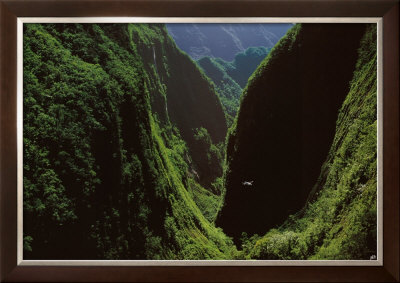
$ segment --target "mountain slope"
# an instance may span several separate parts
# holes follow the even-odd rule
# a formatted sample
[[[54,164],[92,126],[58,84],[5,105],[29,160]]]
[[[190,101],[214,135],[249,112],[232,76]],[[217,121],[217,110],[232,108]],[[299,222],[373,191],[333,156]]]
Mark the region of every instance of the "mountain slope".
[[[24,259],[182,259],[233,258],[235,250],[230,239],[212,225],[221,199],[201,186],[198,182],[209,183],[219,172],[202,177],[194,174],[195,170],[211,162],[211,168],[222,171],[215,144],[224,139],[226,125],[221,105],[210,83],[189,58],[177,49],[163,25],[85,24],[25,24],[24,29]],[[195,153],[210,156],[210,160],[196,160]],[[199,105],[207,110],[207,116],[194,109]],[[214,203],[214,208],[204,205],[205,201]],[[182,81],[182,72],[188,76]],[[176,80],[179,76],[181,84],[177,85]]]
[[[150,32],[143,35],[141,31],[142,27],[138,28],[134,25],[130,25],[131,35],[130,44],[136,47],[143,59],[146,70],[161,81],[157,84],[150,87],[152,91],[151,96],[154,111],[161,117],[162,121],[170,120],[178,129],[189,150],[191,161],[190,169],[200,183],[210,189],[215,178],[222,175],[222,169],[221,165],[222,159],[220,150],[215,145],[222,143],[225,139],[227,128],[225,117],[219,98],[215,94],[214,87],[186,54],[179,50],[164,30],[158,33]],[[208,152],[199,138],[198,132],[205,128],[213,145],[211,154],[208,160],[204,158]],[[160,41],[158,37],[165,40]]]
[[[231,62],[227,62],[220,58],[203,57],[197,61],[198,65],[202,68],[208,77],[215,83],[217,92],[218,93],[226,115],[228,126],[231,126],[238,110],[241,92],[243,87],[247,84],[247,81],[260,63],[266,56],[270,50],[264,47],[251,47],[235,55],[235,59]]]
[[[298,24],[291,29],[272,50],[250,79],[243,95],[239,113],[235,124],[230,131],[227,148],[227,170],[225,178],[226,193],[225,204],[217,220],[217,224],[238,243],[242,232],[252,234],[265,232],[284,221],[288,216],[301,208],[318,177],[321,166],[326,158],[334,135],[338,111],[346,96],[357,58],[357,50],[365,26],[349,24]],[[250,188],[242,185],[243,181],[255,181]]]
[[[256,46],[273,47],[292,25],[284,23],[280,24],[190,24],[186,24],[181,23],[177,24],[167,24],[168,30],[179,47],[196,60],[206,56],[217,58],[221,58],[227,61],[232,61],[237,53],[245,51],[247,48]]]
[[[223,66],[214,59],[209,57],[203,57],[197,62],[204,71],[207,76],[213,81],[216,87],[216,90],[219,96],[225,112],[228,126],[231,126],[236,115],[237,111],[239,107],[240,96],[243,89],[238,85],[236,81],[231,78],[227,73]]]
[[[237,54],[232,62],[228,62],[224,61],[220,58],[215,58],[216,61],[223,66],[227,73],[243,88],[245,87],[247,83],[249,78],[253,73],[259,65],[268,54],[272,48],[267,48],[260,46],[262,47],[249,47],[244,51]]]
[[[267,259],[330,259],[334,260],[355,259],[363,259],[368,260],[377,255],[377,125],[377,78],[376,27],[370,25],[361,42],[356,69],[350,85],[350,89],[340,110],[336,125],[336,133],[326,161],[322,167],[320,176],[310,196],[306,207],[299,213],[289,218],[282,227],[271,231],[259,239],[255,238],[245,244],[246,248],[245,254],[250,258]]]

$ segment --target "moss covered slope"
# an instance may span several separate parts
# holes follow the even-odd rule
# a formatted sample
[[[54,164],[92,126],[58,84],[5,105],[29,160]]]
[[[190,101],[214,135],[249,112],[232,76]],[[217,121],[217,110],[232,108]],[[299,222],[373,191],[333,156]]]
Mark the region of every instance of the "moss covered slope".
[[[368,259],[376,254],[377,178],[377,118],[376,114],[377,92],[377,84],[376,69],[377,65],[376,40],[376,29],[375,25],[369,25],[361,41],[356,67],[350,85],[350,89],[340,109],[336,124],[335,136],[327,158],[321,169],[320,176],[310,195],[306,206],[298,213],[288,218],[283,225],[276,229],[272,229],[263,237],[254,236],[244,242],[244,256],[249,258],[264,259],[330,259],[334,260],[353,259]]]
[[[237,119],[229,134],[227,149],[226,196],[225,203],[217,222],[227,234],[239,240],[242,232],[253,233],[264,233],[283,222],[289,215],[294,213],[304,206],[307,196],[317,179],[322,165],[326,158],[335,133],[335,122],[341,105],[347,93],[357,59],[357,50],[365,26],[348,24],[297,24],[276,45],[254,73],[244,91]],[[255,181],[251,188],[241,185],[245,181]]]
[[[212,85],[189,58],[176,48],[163,25],[26,24],[24,30],[24,259],[212,259],[232,258],[235,249],[230,239],[211,224],[219,206],[218,188],[211,184],[221,170],[221,159],[215,144],[224,140],[226,124],[221,105]],[[210,156],[209,172],[199,172],[203,161],[195,158],[196,153]],[[204,207],[204,201],[214,201],[214,211]],[[198,183],[208,185],[207,190]]]

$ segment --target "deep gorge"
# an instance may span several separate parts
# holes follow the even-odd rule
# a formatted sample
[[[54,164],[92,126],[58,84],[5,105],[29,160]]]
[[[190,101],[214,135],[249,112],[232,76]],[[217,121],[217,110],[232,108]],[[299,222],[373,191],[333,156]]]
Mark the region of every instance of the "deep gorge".
[[[367,259],[376,252],[376,173],[376,75],[376,30],[372,24],[296,24],[271,48],[251,48],[239,53],[232,62],[205,56],[196,62],[177,47],[164,24],[24,24],[24,110],[24,166],[24,258],[31,259]],[[254,181],[251,187],[243,186],[244,181]]]

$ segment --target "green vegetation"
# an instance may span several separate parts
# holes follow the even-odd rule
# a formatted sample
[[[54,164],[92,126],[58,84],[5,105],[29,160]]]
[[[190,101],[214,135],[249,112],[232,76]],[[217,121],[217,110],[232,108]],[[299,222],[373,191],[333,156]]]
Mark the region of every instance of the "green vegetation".
[[[365,25],[317,24],[296,24],[275,46],[253,74],[242,94],[240,110],[227,138],[226,166],[224,184],[226,192],[224,205],[215,222],[239,245],[242,232],[261,235],[283,223],[288,217],[301,209],[305,204],[308,196],[320,173],[322,165],[326,159],[335,133],[335,125],[339,110],[347,94],[356,64],[361,37],[365,31]],[[244,186],[243,181],[255,181],[251,187]]]
[[[374,25],[351,24],[339,29],[333,24],[295,25],[273,49],[251,48],[237,55],[232,63],[206,57],[196,63],[176,47],[163,24],[24,24],[24,133],[24,244],[24,259],[329,259],[367,259],[376,253],[376,32]],[[244,186],[243,181],[253,181],[251,186]],[[267,54],[257,70],[252,72]]]
[[[289,217],[283,225],[276,229],[272,229],[265,235],[261,237],[256,235],[249,239],[243,238],[243,257],[255,259],[331,259],[335,260],[352,259],[370,259],[371,255],[376,255],[376,212],[377,162],[376,144],[377,140],[376,107],[377,86],[376,73],[376,28],[371,24],[361,41],[361,46],[358,51],[358,58],[353,78],[350,84],[350,90],[340,110],[336,124],[335,136],[326,161],[323,165],[318,181],[310,195],[306,206],[298,213]]]
[[[215,176],[222,173],[221,154],[216,144],[223,141],[226,131],[224,115],[219,101],[210,83],[187,56],[177,49],[162,25],[26,24],[24,28],[24,249],[24,259],[224,259],[233,258],[236,250],[230,239],[212,224],[220,207],[221,195],[215,193]],[[200,172],[203,165],[193,152],[211,157],[203,162],[213,165],[206,172]],[[202,187],[199,182],[208,184],[209,188]],[[211,169],[216,175],[207,174]]]
[[[251,47],[242,52],[237,53],[233,62],[227,62],[220,58],[203,57],[197,61],[198,65],[202,68],[208,77],[215,83],[216,89],[226,114],[227,123],[230,128],[236,116],[239,106],[242,89],[246,85],[249,78],[260,63],[266,56],[269,53],[270,49],[263,47]]]
[[[204,70],[206,74],[215,84],[217,92],[219,96],[225,112],[228,126],[231,126],[236,115],[239,105],[240,97],[242,90],[240,86],[227,74],[222,65],[219,64],[215,59],[208,57],[202,57],[198,62],[199,66]]]
[[[236,53],[234,60],[231,62],[227,62],[220,58],[215,58],[215,61],[221,65],[230,77],[231,77],[238,83],[241,88],[243,88],[247,85],[248,79],[253,73],[258,66],[269,53],[271,50],[271,48],[259,47],[250,47],[243,52]]]

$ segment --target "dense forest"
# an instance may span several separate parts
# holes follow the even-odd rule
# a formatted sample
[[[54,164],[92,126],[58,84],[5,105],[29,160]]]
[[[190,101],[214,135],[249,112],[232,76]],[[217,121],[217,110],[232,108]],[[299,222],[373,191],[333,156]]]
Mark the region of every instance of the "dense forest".
[[[162,25],[101,25],[27,24],[24,31],[24,108],[28,110],[24,112],[24,258],[47,259],[65,258],[70,259],[223,259],[231,258],[235,250],[230,239],[212,224],[221,204],[221,184],[222,166],[222,146],[227,130],[224,114],[213,85],[190,58],[178,49]]]
[[[369,259],[376,251],[376,26],[363,24],[295,24],[273,48],[255,47],[239,51],[231,62],[220,58],[204,57],[196,62],[178,47],[164,24],[24,24],[24,255],[24,259]]]

